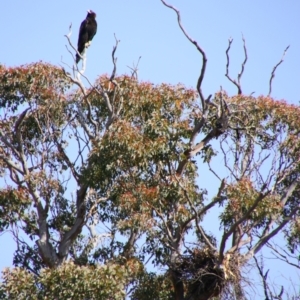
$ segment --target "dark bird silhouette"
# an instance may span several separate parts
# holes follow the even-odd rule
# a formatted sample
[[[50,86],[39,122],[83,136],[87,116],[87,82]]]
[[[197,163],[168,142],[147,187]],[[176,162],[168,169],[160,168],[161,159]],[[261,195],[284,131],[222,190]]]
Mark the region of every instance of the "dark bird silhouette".
[[[87,10],[88,13],[85,20],[82,22],[80,27],[78,41],[77,49],[80,54],[82,54],[85,48],[89,47],[93,38],[95,35],[97,31],[97,23],[95,19],[96,17],[96,13],[91,10]],[[77,52],[76,57],[76,63],[80,62],[81,57],[80,57]]]

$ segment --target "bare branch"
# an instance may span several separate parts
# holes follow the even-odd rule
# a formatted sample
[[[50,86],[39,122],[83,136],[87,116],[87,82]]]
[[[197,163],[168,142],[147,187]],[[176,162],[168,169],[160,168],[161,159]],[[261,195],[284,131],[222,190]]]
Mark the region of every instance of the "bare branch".
[[[245,40],[243,34],[242,36],[243,43],[244,55],[245,57],[241,67],[241,70],[239,74],[238,75],[238,83],[240,86],[240,80],[243,74],[246,63],[248,58],[247,54],[247,50]]]
[[[241,95],[242,93],[241,85],[240,81],[243,74],[248,57],[247,54],[247,50],[245,40],[243,36],[242,35],[244,54],[245,58],[241,66],[241,70],[238,74],[237,81],[231,78],[229,74],[229,68],[230,62],[229,51],[230,51],[233,40],[231,37],[228,41],[228,47],[226,51],[226,56],[227,60],[226,67],[226,73],[225,75],[228,79],[231,82],[237,87],[238,91],[238,95]]]
[[[113,46],[112,57],[113,67],[114,65],[113,69],[110,79],[110,81],[113,81],[115,77],[116,73],[116,69],[117,69],[116,65],[117,59],[115,56],[115,53],[117,49],[118,45],[118,43],[121,41],[117,39],[115,33],[114,35],[116,43],[114,47]]]
[[[254,255],[254,260],[258,270],[263,283],[264,293],[266,298],[265,298],[266,300],[270,299],[268,293],[268,289],[267,278],[269,270],[264,274],[263,271],[263,267],[262,265],[260,266],[256,257]]]
[[[273,70],[272,70],[269,82],[269,91],[268,96],[270,96],[272,91],[272,83],[273,79],[275,76],[276,69],[278,68],[278,67],[284,60],[285,55],[290,46],[288,45],[284,51],[281,59],[273,68]]]
[[[219,187],[217,195],[213,198],[215,199],[209,203],[209,204],[202,208],[200,212],[199,211],[199,215],[203,215],[204,214],[217,203],[218,203],[223,200],[222,195],[221,195],[224,189],[225,185],[225,179],[222,179],[222,180]]]
[[[86,209],[85,199],[88,187],[84,184],[82,184],[80,188],[77,190],[76,201],[76,206],[77,212],[76,219],[73,225],[69,231],[65,233],[65,234],[59,246],[59,256],[60,258],[64,258],[66,257],[68,252],[71,245],[71,244],[81,231],[85,221]]]
[[[267,243],[267,246],[273,251],[272,253],[276,258],[281,260],[292,266],[297,268],[300,269],[299,259],[297,256],[296,259],[298,262],[298,264],[296,264],[290,261],[288,257],[288,256],[283,254],[275,247],[269,243]],[[288,253],[284,250],[284,249],[280,249],[286,254]],[[280,248],[279,245],[278,248]]]
[[[160,1],[167,7],[175,11],[177,15],[178,24],[181,30],[188,40],[193,44],[194,44],[197,49],[201,54],[202,58],[202,66],[200,74],[197,83],[197,90],[199,94],[201,100],[202,106],[203,111],[207,110],[206,109],[205,97],[204,97],[201,86],[203,81],[206,69],[207,62],[207,58],[205,53],[203,49],[198,45],[197,41],[192,39],[188,34],[184,28],[181,23],[181,20],[180,11],[173,6],[169,4],[168,4],[163,0]]]
[[[210,171],[221,181],[221,179],[218,175],[213,169],[211,166],[211,164],[208,160],[208,166]]]
[[[71,75],[70,73],[66,72],[66,71],[62,66],[62,70],[65,76],[71,80],[71,82],[78,86],[82,92],[85,97],[86,95],[86,90],[81,81],[77,79],[74,79]]]
[[[289,222],[298,211],[300,211],[300,207],[295,207],[287,217],[283,219],[283,220],[278,227],[269,233],[264,235],[255,246],[256,247],[253,247],[252,251],[254,254],[258,253],[265,244],[273,237],[279,232],[280,232],[285,225]]]
[[[75,49],[76,55],[77,53],[82,60],[82,69],[80,70],[79,71],[78,66],[76,63],[76,59],[71,51],[67,48],[68,51],[72,56],[74,63],[74,65],[73,70],[77,70],[78,72],[78,74],[77,79],[80,80],[80,75],[83,75],[84,71],[85,73],[86,61],[86,47],[84,48],[83,53],[79,53],[76,47],[74,47],[70,39],[71,33],[72,33],[71,29],[71,25],[70,24],[69,31],[68,35],[65,35],[65,36],[67,39],[69,44],[74,51]]]
[[[134,78],[136,80],[138,80],[138,67],[141,57],[141,55],[138,59],[138,61],[136,65],[133,64],[133,68],[132,68],[128,66],[126,66],[132,70],[132,74],[131,76],[132,80]]]
[[[242,236],[240,236],[238,240],[237,244],[236,244],[227,251],[228,253],[232,253],[236,251],[237,250],[238,250],[245,245],[251,242],[251,237],[246,238],[248,239],[242,240]]]

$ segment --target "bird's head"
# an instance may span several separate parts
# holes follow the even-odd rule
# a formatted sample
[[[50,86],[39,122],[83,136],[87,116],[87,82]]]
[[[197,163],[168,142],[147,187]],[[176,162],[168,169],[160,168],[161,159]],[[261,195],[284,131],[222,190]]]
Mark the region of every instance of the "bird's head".
[[[88,15],[87,16],[87,17],[91,17],[95,19],[96,17],[96,13],[95,12],[91,10],[87,10]]]

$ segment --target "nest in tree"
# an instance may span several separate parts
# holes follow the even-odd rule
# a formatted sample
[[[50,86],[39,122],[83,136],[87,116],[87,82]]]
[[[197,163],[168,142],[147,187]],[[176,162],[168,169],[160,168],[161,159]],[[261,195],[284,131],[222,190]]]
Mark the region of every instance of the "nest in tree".
[[[196,249],[189,255],[185,255],[181,257],[173,271],[176,275],[176,277],[181,279],[184,284],[186,293],[186,299],[204,300],[220,295],[227,282],[232,280],[234,269],[234,263],[231,261],[224,265],[220,266],[218,259],[218,254],[208,249]]]

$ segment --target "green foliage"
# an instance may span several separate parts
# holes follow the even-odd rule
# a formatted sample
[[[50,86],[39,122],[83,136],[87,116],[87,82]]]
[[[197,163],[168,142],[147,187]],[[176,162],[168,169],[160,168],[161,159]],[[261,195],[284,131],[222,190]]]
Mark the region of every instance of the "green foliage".
[[[138,279],[137,283],[137,287],[134,291],[130,298],[133,300],[137,300],[141,299],[146,300],[158,300],[162,299],[166,300],[170,300],[174,299],[174,294],[171,281],[168,276],[162,275],[158,275],[154,273],[144,273]]]
[[[7,68],[3,66],[0,69],[0,108],[8,108],[13,111],[16,111],[19,105],[28,102],[33,104],[38,102],[44,104],[48,103],[55,97],[60,94],[63,94],[69,87],[69,80],[63,76],[62,70],[51,65],[40,62],[13,68]]]
[[[11,223],[14,223],[21,219],[29,217],[25,212],[30,204],[30,200],[26,190],[21,188],[17,189],[12,189],[11,187],[7,189],[2,189],[0,192],[0,232],[8,228]]]
[[[230,97],[223,91],[216,94],[203,109],[195,91],[181,85],[153,84],[139,81],[129,76],[119,76],[111,80],[106,76],[99,77],[91,89],[70,89],[71,80],[62,70],[48,64],[38,63],[14,68],[0,67],[0,174],[8,184],[0,192],[0,230],[14,230],[19,245],[14,257],[15,269],[4,271],[0,294],[11,299],[122,299],[128,291],[133,299],[172,299],[179,294],[177,284],[186,296],[195,291],[204,291],[217,296],[227,284],[231,284],[247,262],[248,257],[272,238],[273,227],[281,231],[286,224],[290,230],[284,232],[291,251],[295,251],[299,244],[299,172],[300,168],[299,107],[265,97],[256,98],[243,95]],[[203,228],[202,218],[213,208],[220,206],[219,225],[223,232],[220,240],[207,228]],[[205,168],[210,170],[217,179],[216,189],[208,195]],[[149,261],[156,268],[162,268],[167,271],[161,275],[144,271]],[[205,284],[193,279],[198,273],[207,280]],[[20,232],[31,238],[28,243],[20,239]],[[230,175],[225,177],[220,160]],[[222,274],[219,281],[214,279],[216,274]],[[245,236],[251,237],[251,246]]]
[[[1,299],[21,300],[30,299],[72,299],[76,300],[89,299],[124,299],[126,285],[132,276],[132,269],[139,268],[138,264],[134,263],[130,266],[114,264],[108,264],[104,266],[92,267],[94,266],[77,266],[70,262],[63,264],[59,267],[53,270],[49,269],[43,269],[39,276],[35,276],[31,273],[23,269],[17,268],[11,270],[7,269],[3,272],[3,281],[1,288],[5,295]]]

